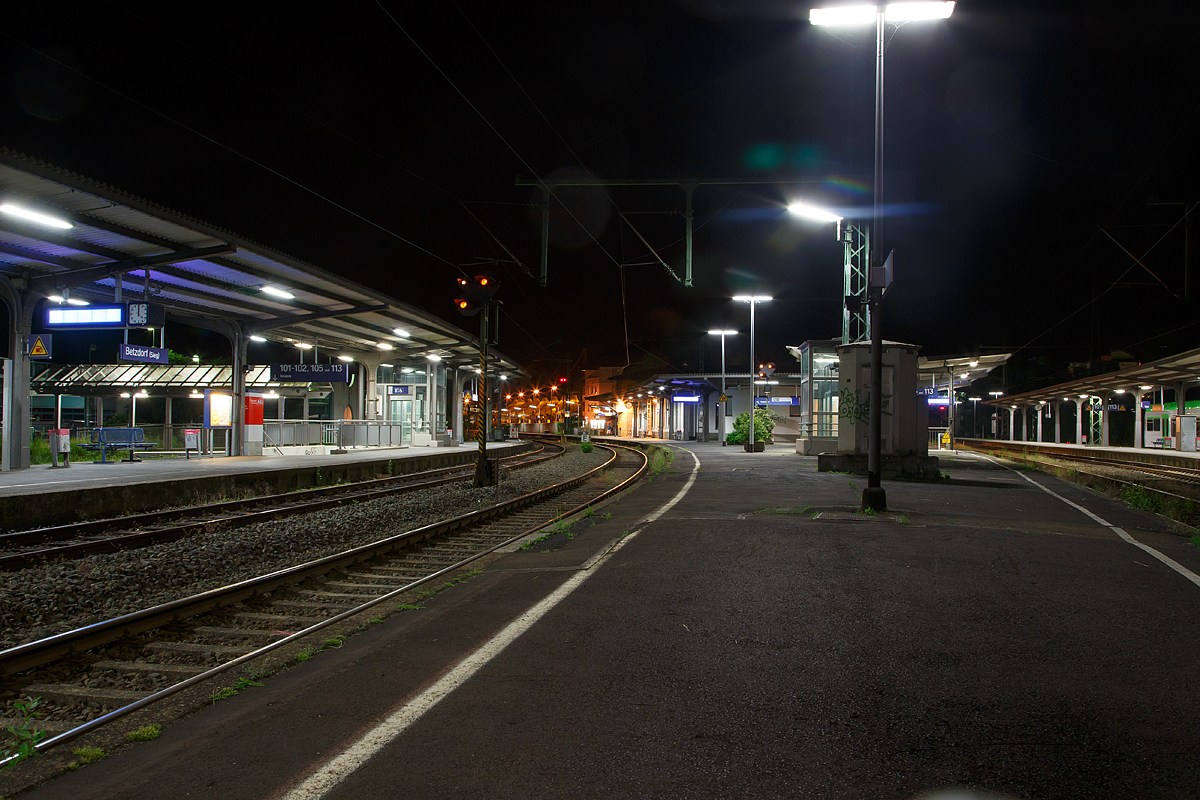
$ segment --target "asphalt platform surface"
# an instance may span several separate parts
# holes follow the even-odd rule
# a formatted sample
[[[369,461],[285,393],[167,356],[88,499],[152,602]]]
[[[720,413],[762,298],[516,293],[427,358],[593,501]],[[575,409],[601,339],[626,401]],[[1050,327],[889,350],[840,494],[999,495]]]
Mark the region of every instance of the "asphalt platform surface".
[[[1177,798],[1200,797],[1200,584],[1122,537],[1113,526],[1192,572],[1200,572],[1200,549],[1161,519],[1043,474],[1014,472],[980,456],[942,454],[943,483],[885,481],[889,514],[855,514],[865,477],[816,473],[816,461],[780,446],[755,455],[738,448],[695,444],[679,449],[671,470],[575,524],[573,534],[492,561],[481,574],[250,690],[167,727],[161,737],[65,775],[20,798],[467,798],[908,798],[957,787],[973,796],[1035,798]],[[569,580],[579,585],[422,715],[408,712],[447,671]],[[328,763],[399,710],[407,726],[381,736],[327,788],[295,793]],[[643,521],[688,485],[694,462],[700,460],[692,485],[677,503],[654,521]],[[1078,503],[1106,524],[1063,501]]]

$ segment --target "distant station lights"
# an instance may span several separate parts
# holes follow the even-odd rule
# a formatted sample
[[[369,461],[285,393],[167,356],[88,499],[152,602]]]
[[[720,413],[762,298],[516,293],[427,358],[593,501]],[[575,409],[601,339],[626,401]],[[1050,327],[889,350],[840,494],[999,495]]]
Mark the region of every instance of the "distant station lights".
[[[71,229],[74,225],[68,221],[9,203],[2,203],[0,207],[0,213],[32,222],[48,227],[59,229]]]

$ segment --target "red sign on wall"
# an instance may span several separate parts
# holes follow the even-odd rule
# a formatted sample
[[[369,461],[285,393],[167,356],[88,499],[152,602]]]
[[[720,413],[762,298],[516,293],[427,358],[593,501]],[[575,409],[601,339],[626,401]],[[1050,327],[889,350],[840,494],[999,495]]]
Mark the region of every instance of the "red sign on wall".
[[[263,399],[261,395],[248,395],[245,400],[244,419],[244,424],[249,425],[263,425]]]

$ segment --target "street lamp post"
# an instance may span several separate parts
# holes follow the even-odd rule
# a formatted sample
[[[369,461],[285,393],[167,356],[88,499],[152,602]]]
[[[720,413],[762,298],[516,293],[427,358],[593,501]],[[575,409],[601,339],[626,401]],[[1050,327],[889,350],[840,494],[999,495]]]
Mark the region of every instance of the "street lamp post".
[[[981,397],[975,396],[967,398],[973,402],[972,425],[972,435],[976,438],[980,438],[977,433],[978,428],[977,421],[977,404]]]
[[[862,508],[877,511],[886,510],[886,494],[881,484],[882,352],[880,309],[883,292],[886,287],[882,285],[882,242],[880,220],[882,183],[885,23],[949,18],[954,9],[955,1],[943,2],[908,2],[892,3],[885,6],[844,6],[810,10],[810,22],[814,25],[850,25],[874,22],[876,26],[876,71],[874,157],[874,181],[868,301],[871,348],[871,393],[868,468],[868,485],[863,493]]]
[[[722,446],[727,445],[724,427],[724,421],[727,402],[726,385],[725,337],[728,335],[735,335],[738,331],[728,330],[710,330],[708,335],[719,335],[721,338],[721,372],[722,376],[721,385],[721,402],[719,406],[718,423],[718,430],[719,436]]]
[[[749,370],[750,390],[750,417],[749,421],[750,435],[747,447],[747,452],[755,452],[756,435],[755,430],[755,391],[754,387],[755,363],[755,307],[758,303],[772,300],[772,296],[760,295],[740,295],[732,298],[736,301],[749,303],[750,309],[750,366]]]

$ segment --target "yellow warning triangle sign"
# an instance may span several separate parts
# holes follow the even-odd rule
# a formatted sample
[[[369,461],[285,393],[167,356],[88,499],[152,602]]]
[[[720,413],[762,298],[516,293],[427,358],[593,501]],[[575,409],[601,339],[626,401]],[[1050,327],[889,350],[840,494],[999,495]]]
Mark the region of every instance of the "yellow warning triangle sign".
[[[50,355],[48,349],[40,336],[35,336],[31,345],[29,352],[29,357],[47,357]]]

